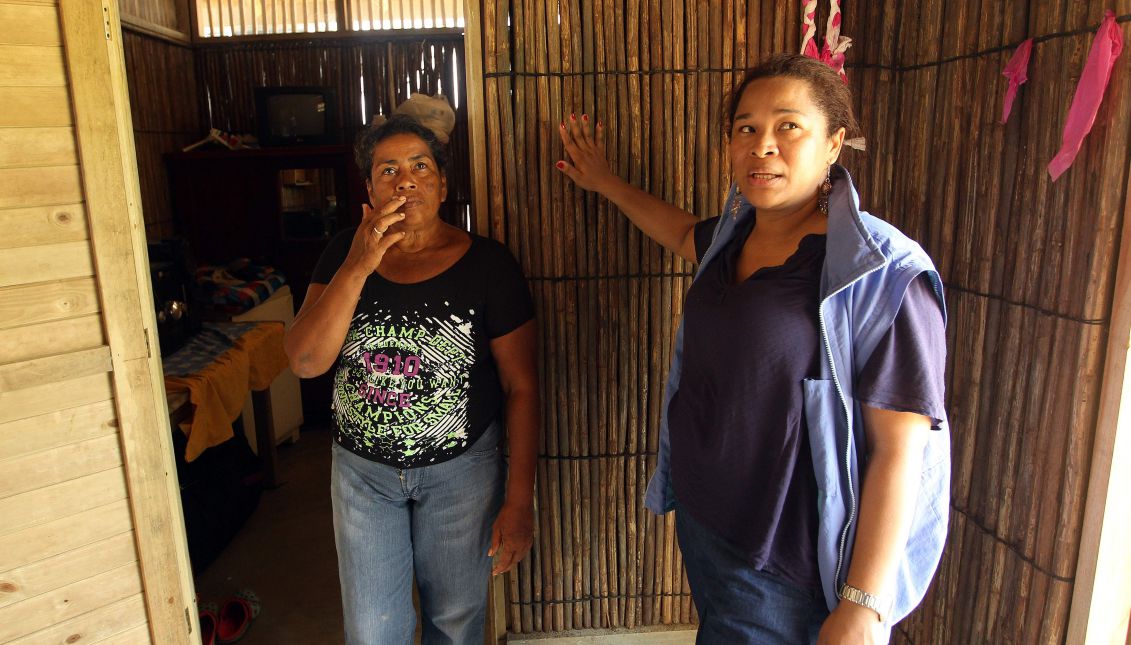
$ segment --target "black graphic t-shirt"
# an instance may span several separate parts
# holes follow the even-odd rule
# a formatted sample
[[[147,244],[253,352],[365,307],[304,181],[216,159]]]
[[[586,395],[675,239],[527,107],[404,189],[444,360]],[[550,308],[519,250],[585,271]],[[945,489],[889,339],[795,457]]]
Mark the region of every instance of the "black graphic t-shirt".
[[[405,468],[440,463],[462,454],[500,414],[504,396],[488,341],[513,331],[533,317],[533,305],[519,266],[508,250],[497,242],[471,234],[472,246],[453,266],[433,278],[413,284],[394,283],[374,273],[365,283],[336,366],[332,407],[339,444],[358,455],[379,462]],[[334,238],[323,253],[310,282],[327,285],[347,255],[355,229],[351,227]]]

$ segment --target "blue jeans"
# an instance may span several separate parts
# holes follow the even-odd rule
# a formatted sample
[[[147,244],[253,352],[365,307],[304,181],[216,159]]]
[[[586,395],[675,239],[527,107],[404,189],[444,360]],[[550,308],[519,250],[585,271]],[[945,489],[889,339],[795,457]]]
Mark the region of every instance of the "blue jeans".
[[[806,589],[784,582],[781,578],[755,569],[747,557],[714,531],[693,518],[676,503],[677,539],[684,561],[693,598],[700,620],[696,645],[739,645],[746,644],[769,645],[775,644],[792,645],[815,643],[821,627],[829,613],[821,589]]]
[[[463,455],[439,464],[403,470],[368,460],[334,444],[331,486],[335,532],[347,643],[383,645],[412,644],[416,617],[412,602],[412,581],[415,574],[420,596],[423,644],[478,644],[483,643],[491,563],[488,553],[492,524],[502,504],[506,470],[498,448],[502,428],[496,422]]]

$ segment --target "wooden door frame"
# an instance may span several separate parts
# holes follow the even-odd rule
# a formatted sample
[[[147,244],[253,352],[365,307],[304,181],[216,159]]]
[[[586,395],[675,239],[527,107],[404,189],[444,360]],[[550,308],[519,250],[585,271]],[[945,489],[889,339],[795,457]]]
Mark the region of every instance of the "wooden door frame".
[[[1127,491],[1131,491],[1131,363],[1128,359],[1131,346],[1131,164],[1125,171],[1127,183],[1118,261],[1112,301],[1110,322],[1082,531],[1067,632],[1067,643],[1124,643],[1128,637],[1128,617],[1131,610],[1131,554],[1126,547],[1131,541],[1131,516],[1126,501]]]
[[[126,478],[152,642],[164,644],[198,643],[199,625],[172,444],[172,438],[159,353],[134,141],[117,0],[67,0],[58,4],[82,179],[105,332],[111,353],[113,387]]]
[[[480,0],[465,0],[464,64],[465,88],[469,134],[469,156],[473,213],[473,231],[480,235],[487,236],[490,230],[490,215],[488,208],[486,129],[486,110],[483,87],[483,54],[482,9]]]
[[[483,87],[483,54],[482,9],[480,0],[465,0],[464,65],[465,90],[469,135],[469,158],[471,178],[470,182],[473,210],[473,231],[478,235],[489,236],[491,215],[488,211],[486,128],[486,109]],[[504,643],[506,629],[504,579],[508,574],[492,577],[489,584],[489,596],[486,643]]]

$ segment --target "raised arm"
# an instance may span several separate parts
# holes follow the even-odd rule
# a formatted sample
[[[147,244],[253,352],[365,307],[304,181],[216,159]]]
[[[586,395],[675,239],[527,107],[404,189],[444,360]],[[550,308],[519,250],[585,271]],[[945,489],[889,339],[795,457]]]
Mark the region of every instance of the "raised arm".
[[[363,204],[363,217],[352,241],[347,257],[328,284],[310,284],[302,306],[285,337],[284,346],[292,371],[301,378],[310,378],[323,374],[332,366],[342,347],[366,278],[378,268],[386,250],[404,238],[404,232],[385,232],[390,225],[403,219],[405,214],[393,212],[404,203],[403,197],[395,197],[377,211]]]
[[[604,153],[603,126],[598,121],[595,136],[591,133],[588,115],[582,115],[580,119],[571,114],[569,121],[561,123],[560,134],[569,160],[558,161],[555,166],[581,188],[599,193],[618,207],[632,223],[653,240],[692,263],[697,260],[695,251],[694,228],[699,218],[627,183],[611,171]]]

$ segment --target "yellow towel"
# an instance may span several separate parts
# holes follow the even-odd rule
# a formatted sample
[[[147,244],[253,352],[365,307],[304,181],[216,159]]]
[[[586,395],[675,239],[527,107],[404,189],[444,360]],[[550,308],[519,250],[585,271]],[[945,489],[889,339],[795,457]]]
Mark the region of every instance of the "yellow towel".
[[[188,391],[192,412],[191,418],[178,424],[188,439],[185,451],[185,460],[190,463],[208,448],[220,444],[233,436],[232,422],[240,416],[248,391],[266,389],[288,364],[283,348],[283,324],[273,322],[263,322],[239,337],[233,346],[220,355],[200,372],[184,377],[166,377],[165,381],[167,392]]]

